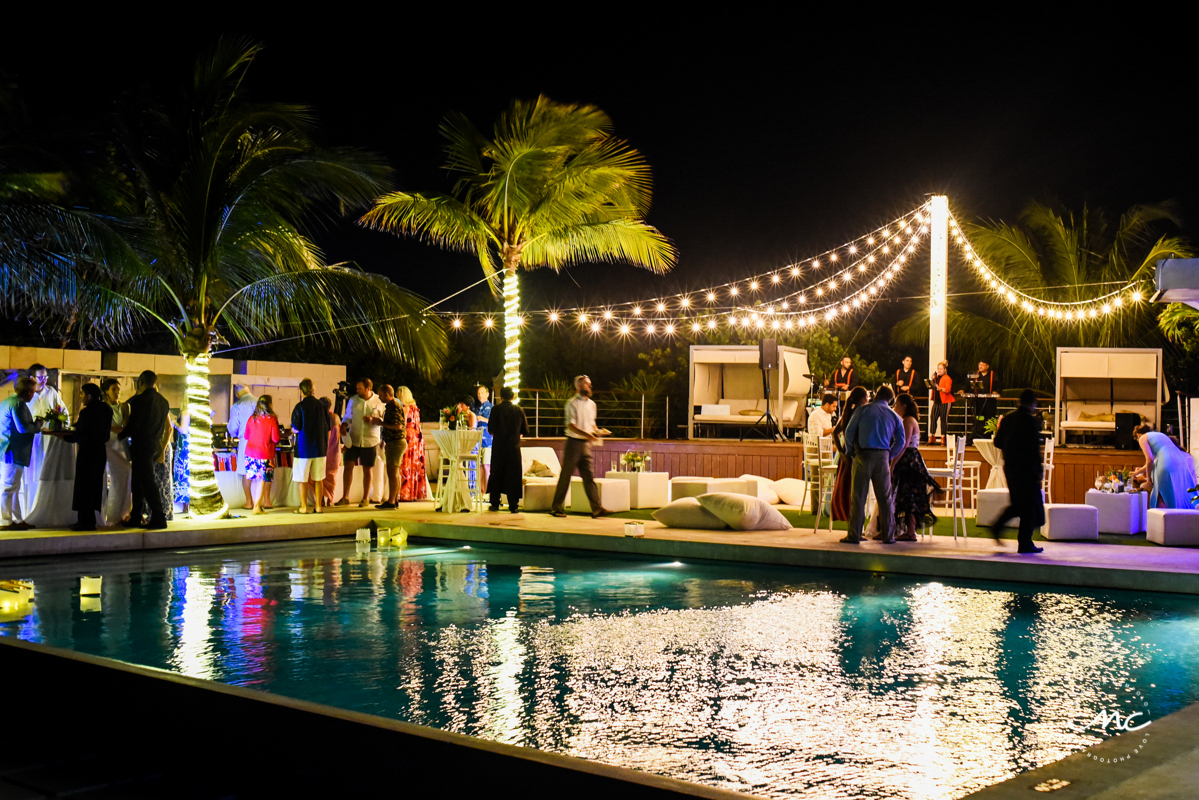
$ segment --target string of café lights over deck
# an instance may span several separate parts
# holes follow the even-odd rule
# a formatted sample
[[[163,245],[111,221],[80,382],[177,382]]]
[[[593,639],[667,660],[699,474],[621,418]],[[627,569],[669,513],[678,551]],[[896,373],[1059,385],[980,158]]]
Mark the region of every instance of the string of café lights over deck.
[[[855,314],[882,299],[903,268],[910,264],[930,234],[931,200],[880,227],[839,246],[781,268],[691,292],[592,307],[561,307],[522,312],[515,320],[520,328],[534,322],[552,325],[574,324],[595,334],[670,336],[687,330],[697,334],[722,327],[745,331],[795,331]],[[1117,311],[1129,303],[1140,301],[1143,295],[1136,281],[1086,300],[1059,302],[1040,298],[1007,282],[983,261],[952,213],[948,217],[949,233],[963,258],[987,288],[1015,310],[1064,323],[1083,323]],[[497,322],[494,312],[437,312],[450,320],[452,330],[463,330],[471,317],[482,330],[496,330]]]

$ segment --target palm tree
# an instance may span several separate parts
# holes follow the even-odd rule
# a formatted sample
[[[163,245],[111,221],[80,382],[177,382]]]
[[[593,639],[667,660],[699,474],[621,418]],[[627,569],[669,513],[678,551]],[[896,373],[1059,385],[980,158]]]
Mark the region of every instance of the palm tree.
[[[1005,281],[1035,297],[1051,302],[1077,302],[1100,296],[1131,283],[1150,283],[1158,259],[1189,253],[1189,247],[1180,237],[1156,235],[1160,223],[1178,223],[1168,205],[1133,206],[1113,228],[1102,212],[1084,207],[1080,215],[1064,214],[1042,203],[1031,203],[1021,215],[1021,226],[998,222],[961,226],[983,261]],[[951,308],[948,315],[948,340],[957,351],[953,357],[969,365],[982,358],[1000,368],[1008,386],[1052,386],[1056,346],[1144,346],[1161,338],[1156,326],[1158,310],[1145,303],[1126,304],[1121,311],[1086,321],[1069,323],[1027,313],[988,291],[980,301]],[[927,308],[897,324],[892,335],[903,344],[918,344],[927,342]],[[963,284],[950,291],[969,291]]]
[[[361,221],[366,225],[398,234],[425,238],[447,248],[475,253],[495,294],[503,293],[505,324],[505,385],[517,390],[520,383],[520,324],[518,270],[548,267],[556,270],[579,263],[599,261],[625,261],[661,274],[673,265],[677,254],[667,238],[643,220],[650,207],[651,179],[649,167],[637,151],[612,136],[609,116],[593,106],[559,104],[541,96],[535,102],[515,101],[496,123],[491,140],[484,137],[463,115],[451,114],[440,128],[446,141],[447,169],[459,176],[450,194],[395,192],[381,197]]]
[[[208,363],[214,345],[224,338],[255,344],[281,338],[317,340],[384,352],[433,373],[439,368],[446,351],[445,331],[436,319],[423,315],[424,301],[381,277],[344,265],[327,265],[300,225],[327,203],[342,211],[367,205],[385,189],[389,170],[373,157],[348,149],[320,149],[310,137],[311,114],[305,106],[247,102],[241,95],[242,82],[260,47],[246,42],[224,40],[198,62],[185,102],[177,109],[127,105],[112,116],[113,136],[101,150],[109,210],[139,223],[122,238],[127,247],[117,260],[97,256],[90,250],[53,262],[37,279],[5,266],[8,291],[0,299],[6,310],[32,309],[83,342],[121,343],[153,329],[168,331],[188,365],[188,408],[191,418],[190,495],[192,516],[217,517],[227,511],[213,473]],[[48,292],[60,300],[49,308],[44,301]],[[3,242],[4,251],[20,250],[15,242]]]

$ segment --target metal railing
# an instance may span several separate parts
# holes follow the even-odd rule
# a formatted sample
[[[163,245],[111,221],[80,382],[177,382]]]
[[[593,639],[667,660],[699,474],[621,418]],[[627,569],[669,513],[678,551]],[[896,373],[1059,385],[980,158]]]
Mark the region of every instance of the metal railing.
[[[615,438],[668,439],[670,420],[669,395],[652,395],[611,391],[593,393],[592,398],[597,406],[597,425],[609,429]],[[521,389],[521,406],[525,411],[532,435],[536,437],[555,437],[565,435],[565,403],[574,395],[535,389]]]

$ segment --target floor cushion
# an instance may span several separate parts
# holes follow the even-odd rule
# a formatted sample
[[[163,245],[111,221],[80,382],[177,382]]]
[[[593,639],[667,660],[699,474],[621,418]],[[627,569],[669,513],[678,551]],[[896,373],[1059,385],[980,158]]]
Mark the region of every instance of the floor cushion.
[[[718,492],[701,495],[698,499],[700,504],[734,530],[790,530],[791,526],[784,516],[770,504],[758,498],[740,494]]]
[[[746,474],[742,474],[738,479],[747,481],[747,487],[749,481],[756,482],[757,492],[757,496],[761,499],[773,505],[780,503],[780,498],[774,486],[774,481],[763,477]]]
[[[653,512],[652,517],[657,521],[667,527],[674,528],[699,529],[723,529],[727,527],[723,521],[702,506],[696,497],[687,497],[672,502]]]

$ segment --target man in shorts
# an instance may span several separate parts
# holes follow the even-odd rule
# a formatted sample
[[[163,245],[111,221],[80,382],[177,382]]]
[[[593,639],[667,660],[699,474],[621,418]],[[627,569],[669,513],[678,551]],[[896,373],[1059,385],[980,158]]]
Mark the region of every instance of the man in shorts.
[[[292,479],[300,485],[300,507],[295,513],[308,515],[308,493],[310,489],[314,491],[314,513],[322,513],[323,490],[329,435],[329,416],[324,406],[313,394],[313,382],[306,377],[298,384],[303,398],[294,408],[291,422],[296,437]]]
[[[387,488],[383,503],[376,505],[377,509],[386,510],[396,509],[400,490],[400,470],[406,447],[406,413],[404,407],[396,400],[393,388],[389,385],[382,385],[378,396],[383,401],[385,409],[380,427],[386,462]]]
[[[348,399],[341,428],[350,435],[351,445],[345,452],[343,462],[343,497],[334,504],[342,507],[349,504],[348,498],[352,487],[354,467],[361,465],[363,469],[363,495],[358,507],[366,507],[369,503],[373,479],[372,470],[376,461],[378,446],[381,440],[380,429],[385,409],[382,400],[373,391],[373,382],[368,378],[361,378],[356,385],[356,395]]]

